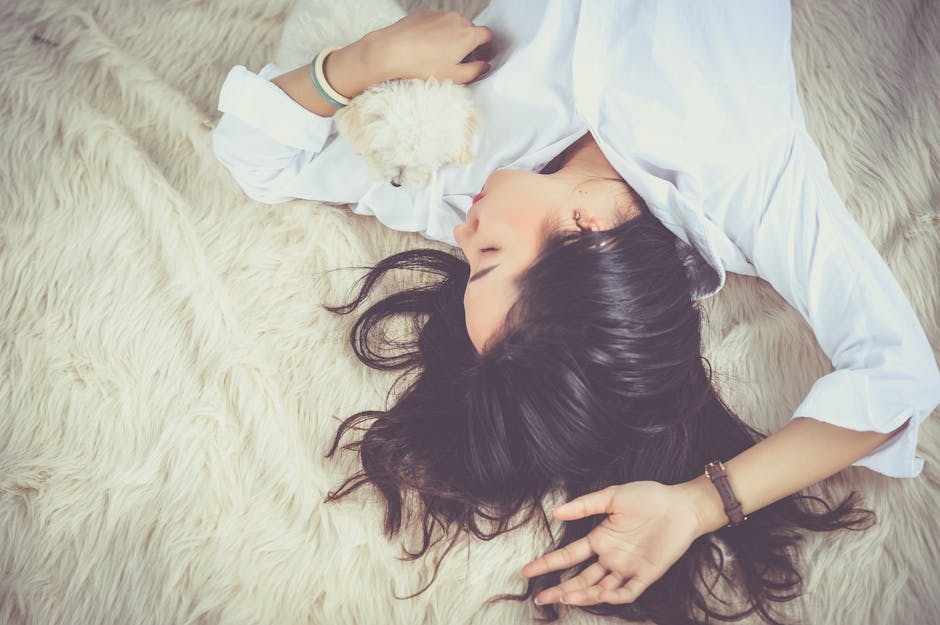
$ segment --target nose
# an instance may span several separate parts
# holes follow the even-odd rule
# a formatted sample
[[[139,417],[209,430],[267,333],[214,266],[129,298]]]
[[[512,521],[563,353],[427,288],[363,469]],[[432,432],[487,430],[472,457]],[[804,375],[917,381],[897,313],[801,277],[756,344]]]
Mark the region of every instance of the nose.
[[[454,239],[462,249],[465,255],[469,257],[468,250],[479,225],[479,220],[472,208],[467,217],[467,220],[457,225],[453,230]]]

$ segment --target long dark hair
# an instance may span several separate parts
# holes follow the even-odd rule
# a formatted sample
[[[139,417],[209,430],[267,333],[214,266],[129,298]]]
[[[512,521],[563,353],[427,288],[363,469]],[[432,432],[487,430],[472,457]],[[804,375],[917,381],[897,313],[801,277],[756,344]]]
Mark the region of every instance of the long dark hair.
[[[364,431],[363,437],[342,447],[359,452],[363,468],[325,498],[331,502],[370,482],[384,497],[386,535],[393,537],[401,530],[404,496],[414,494],[421,513],[423,545],[416,553],[403,548],[409,559],[418,559],[456,527],[486,541],[537,517],[551,530],[541,501],[548,492],[561,488],[566,500],[613,485],[645,479],[673,485],[696,478],[709,460],[732,458],[766,436],[735,416],[713,389],[711,366],[701,353],[700,313],[673,234],[644,207],[640,214],[612,230],[555,236],[518,282],[519,294],[510,325],[499,341],[479,355],[468,338],[462,301],[470,267],[453,254],[429,249],[410,250],[384,259],[366,273],[348,304],[327,308],[348,315],[362,305],[382,278],[399,269],[423,272],[427,279],[368,306],[351,328],[350,343],[361,362],[374,369],[400,371],[407,384],[390,409],[359,412],[341,422],[327,456],[332,457],[346,431]],[[739,619],[754,613],[777,625],[770,604],[798,597],[802,583],[793,549],[802,538],[798,530],[867,529],[874,521],[874,512],[858,507],[855,491],[834,508],[819,498],[794,494],[751,514],[745,524],[700,536],[684,555],[632,604],[581,606],[586,612],[668,624],[688,624]],[[706,600],[706,594],[730,607],[704,580],[708,577],[733,583],[744,609],[722,613]],[[563,534],[550,549],[558,549],[584,536],[604,519],[602,515],[565,523]],[[491,597],[523,601],[560,582],[565,570],[530,578],[525,594]],[[407,340],[392,339],[386,328],[403,317],[412,321],[413,334]],[[456,531],[425,589],[436,579],[440,563],[461,535]],[[548,621],[558,620],[556,605],[540,606]],[[578,574],[596,560],[596,556],[572,568]],[[436,526],[442,533],[432,542]]]

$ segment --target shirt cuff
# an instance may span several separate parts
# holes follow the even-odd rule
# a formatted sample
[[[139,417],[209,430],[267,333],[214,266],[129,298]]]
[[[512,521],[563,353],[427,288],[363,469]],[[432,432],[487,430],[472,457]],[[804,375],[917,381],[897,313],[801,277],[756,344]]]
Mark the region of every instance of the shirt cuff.
[[[915,477],[921,473],[925,459],[915,456],[919,425],[937,405],[937,394],[928,387],[903,384],[893,390],[886,391],[884,386],[871,384],[870,376],[863,372],[848,370],[837,370],[817,380],[807,396],[794,412],[793,418],[807,417],[841,427],[858,431],[891,432],[909,420],[906,428],[883,443],[867,455],[853,463],[852,466],[863,466],[890,477]]]
[[[886,441],[866,456],[854,462],[852,466],[863,466],[887,476],[896,478],[915,477],[921,473],[924,465],[924,458],[915,455],[918,437],[918,428],[924,417],[916,418],[912,415],[909,425],[901,432]]]
[[[303,107],[269,79],[285,72],[273,64],[267,64],[257,75],[241,65],[233,67],[225,78],[219,95],[218,110],[231,115],[264,133],[281,144],[319,153],[333,130],[333,118],[319,115]]]

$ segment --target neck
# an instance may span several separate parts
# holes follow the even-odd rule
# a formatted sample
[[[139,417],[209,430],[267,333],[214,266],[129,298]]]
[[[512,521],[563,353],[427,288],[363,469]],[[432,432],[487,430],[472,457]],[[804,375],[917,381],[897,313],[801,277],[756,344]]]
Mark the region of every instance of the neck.
[[[635,215],[639,213],[643,202],[608,160],[600,149],[590,133],[586,133],[561,154],[557,170],[553,171],[549,175],[566,187],[579,193],[577,201],[579,205],[591,207],[598,215],[607,213],[610,206],[625,207],[628,215]],[[586,183],[594,183],[585,189]]]
[[[595,177],[599,177],[619,180],[623,178],[610,163],[604,155],[590,133],[587,133],[566,149],[558,172],[567,171],[570,175],[575,173]]]

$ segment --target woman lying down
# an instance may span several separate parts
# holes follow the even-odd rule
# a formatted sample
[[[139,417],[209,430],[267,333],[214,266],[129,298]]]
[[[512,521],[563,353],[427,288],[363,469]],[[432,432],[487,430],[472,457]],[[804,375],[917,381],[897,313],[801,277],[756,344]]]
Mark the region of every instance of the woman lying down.
[[[775,624],[770,605],[799,595],[801,581],[791,552],[802,530],[865,529],[874,513],[858,506],[857,492],[833,507],[797,492],[854,464],[897,478],[918,476],[924,461],[915,455],[918,426],[940,401],[940,373],[922,328],[893,274],[847,211],[828,177],[825,161],[805,128],[790,49],[790,9],[787,3],[535,2],[493,1],[472,23],[454,13],[418,12],[327,55],[322,81],[306,65],[292,69],[266,65],[257,75],[238,65],[226,77],[218,103],[223,115],[213,135],[215,153],[247,195],[270,204],[297,198],[350,204],[390,226],[458,246],[463,255],[419,248],[386,258],[369,271],[352,302],[330,309],[345,314],[356,310],[384,275],[399,268],[432,274],[433,284],[392,294],[360,313],[350,343],[365,366],[420,373],[392,407],[352,415],[338,428],[330,456],[346,431],[372,420],[357,448],[364,467],[326,500],[336,499],[369,482],[385,499],[388,536],[399,532],[406,489],[421,496],[425,554],[435,525],[458,527],[486,540],[540,514],[542,497],[560,487],[570,500],[552,512],[566,526],[554,549],[524,566],[528,592],[499,598],[533,599],[553,621],[560,601],[596,613],[667,623],[697,623],[697,614],[740,618],[752,612]],[[699,301],[721,290],[727,270],[762,277],[805,317],[836,370],[818,380],[786,426],[768,436],[746,425],[718,398],[701,351]],[[370,86],[391,79],[434,77],[466,85],[485,120],[473,163],[443,166],[434,185],[419,191],[367,179],[360,158],[331,130],[332,114]],[[723,613],[694,581],[731,575],[744,609]],[[393,352],[383,341],[383,324],[402,315],[416,319],[415,335]],[[494,49],[489,61],[465,59],[484,44]],[[723,561],[719,541],[734,558],[734,570]],[[493,523],[491,533],[479,526],[479,516]]]

